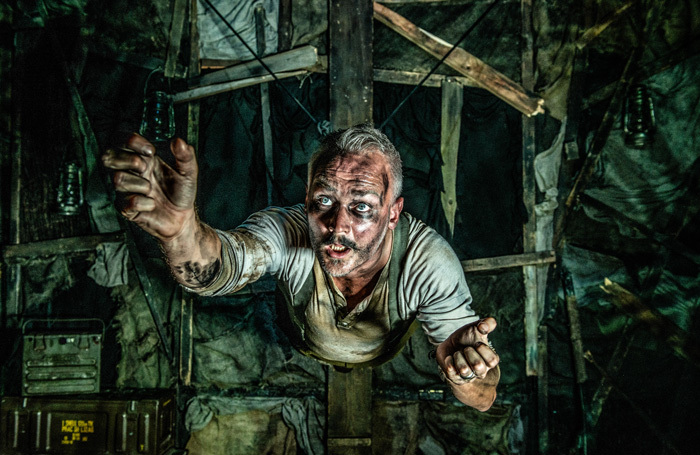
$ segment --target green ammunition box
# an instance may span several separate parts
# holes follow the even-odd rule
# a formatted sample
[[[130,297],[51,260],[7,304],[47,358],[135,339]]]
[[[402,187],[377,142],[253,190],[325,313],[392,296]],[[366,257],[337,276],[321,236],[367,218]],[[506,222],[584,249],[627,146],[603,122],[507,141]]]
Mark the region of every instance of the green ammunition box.
[[[177,406],[172,391],[141,391],[122,395],[89,395],[41,397],[2,397],[0,408],[0,455],[34,454],[129,455],[162,455],[173,447]]]
[[[100,391],[101,352],[104,328],[102,321],[93,319],[81,320],[77,318],[67,320],[28,320],[23,327],[22,390],[23,396],[86,393],[96,393]]]

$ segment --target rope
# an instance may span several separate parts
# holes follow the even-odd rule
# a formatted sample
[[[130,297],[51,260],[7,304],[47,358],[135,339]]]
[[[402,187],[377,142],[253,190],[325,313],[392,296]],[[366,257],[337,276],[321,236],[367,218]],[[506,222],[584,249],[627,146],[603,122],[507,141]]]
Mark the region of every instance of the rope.
[[[280,82],[280,80],[264,61],[253,50],[237,31],[233,27],[212,3],[208,0],[203,0],[207,5],[221,20],[228,28],[240,41],[261,65],[273,78],[276,82]],[[279,84],[283,91],[295,101],[295,102],[302,110],[313,122],[317,127],[319,133],[323,134],[322,131],[328,130],[329,123],[326,121],[319,122],[305,107],[283,84]]]

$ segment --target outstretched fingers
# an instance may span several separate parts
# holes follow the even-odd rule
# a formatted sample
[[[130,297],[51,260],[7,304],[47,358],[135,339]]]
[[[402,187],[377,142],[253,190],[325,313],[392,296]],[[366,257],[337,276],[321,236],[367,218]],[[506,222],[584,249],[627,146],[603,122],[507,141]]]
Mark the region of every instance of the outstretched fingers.
[[[174,139],[170,145],[171,151],[175,159],[176,171],[181,175],[188,177],[196,176],[198,168],[194,148],[183,140],[179,138]]]
[[[116,171],[113,178],[114,187],[117,192],[128,193],[137,193],[147,195],[151,190],[152,186],[151,182],[130,172]]]
[[[151,157],[155,155],[156,151],[154,145],[144,137],[136,133],[132,133],[126,142],[125,148],[132,150],[137,153],[141,155]]]

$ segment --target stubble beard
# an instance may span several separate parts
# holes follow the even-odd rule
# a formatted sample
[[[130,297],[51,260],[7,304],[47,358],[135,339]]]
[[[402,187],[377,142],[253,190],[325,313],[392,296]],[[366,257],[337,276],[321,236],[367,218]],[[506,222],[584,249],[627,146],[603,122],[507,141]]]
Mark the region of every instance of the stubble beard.
[[[378,248],[386,237],[387,230],[385,229],[376,238],[363,248],[361,248],[355,243],[344,237],[332,235],[323,241],[319,241],[313,233],[310,235],[312,246],[319,263],[325,272],[332,277],[340,278],[346,276],[370,260],[375,254],[381,254]],[[325,252],[325,247],[334,243],[342,245],[350,249],[350,258],[330,258]]]

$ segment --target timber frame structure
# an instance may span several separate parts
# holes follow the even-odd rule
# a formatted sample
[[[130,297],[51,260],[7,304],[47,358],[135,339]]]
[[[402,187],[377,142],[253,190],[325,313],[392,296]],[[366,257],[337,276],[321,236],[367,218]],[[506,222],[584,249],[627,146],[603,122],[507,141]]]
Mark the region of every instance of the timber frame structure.
[[[464,273],[478,278],[480,273],[513,269],[521,271],[522,291],[523,348],[525,387],[524,405],[527,453],[552,453],[552,389],[550,365],[557,361],[550,338],[561,337],[545,324],[543,314],[561,294],[566,322],[566,345],[571,351],[572,380],[583,401],[583,386],[591,372],[600,379],[589,410],[582,407],[584,432],[577,443],[586,445],[585,427],[596,429],[608,397],[618,395],[668,453],[680,453],[672,441],[682,430],[666,428],[646,415],[650,412],[625,393],[617,375],[637,342],[633,330],[640,326],[685,363],[678,383],[690,385],[700,361],[700,345],[687,327],[683,327],[650,305],[667,263],[649,273],[652,291],[628,290],[630,283],[606,278],[599,286],[614,310],[627,318],[606,365],[587,348],[580,289],[576,289],[564,264],[570,225],[583,207],[609,214],[620,227],[644,239],[666,261],[675,254],[697,267],[697,257],[681,234],[692,236],[700,208],[694,196],[700,187],[697,166],[691,167],[680,186],[688,191],[676,199],[685,205],[682,212],[668,214],[668,231],[636,221],[635,216],[585,193],[599,175],[604,149],[612,140],[631,87],[699,54],[698,40],[691,40],[668,54],[642,65],[650,22],[664,15],[663,2],[616,1],[612,7],[603,1],[585,0],[583,16],[572,26],[571,67],[567,67],[566,104],[551,99],[541,85],[535,42],[536,1],[508,0],[519,7],[519,75],[505,74],[467,50],[470,43],[446,42],[395,11],[394,5],[425,3],[429,9],[473,0],[363,0],[355,2],[328,0],[327,44],[324,50],[309,44],[293,47],[293,0],[279,0],[277,53],[265,52],[264,11],[254,11],[257,59],[244,62],[200,58],[198,10],[203,4],[201,0],[172,0],[167,3],[169,23],[164,59],[128,54],[103,57],[154,72],[161,67],[165,76],[179,83],[172,99],[180,112],[186,112],[186,140],[199,151],[201,117],[209,97],[258,86],[262,143],[260,160],[265,170],[266,202],[272,204],[275,169],[272,83],[321,74],[328,80],[329,119],[315,119],[320,127],[341,128],[374,119],[374,82],[440,89],[440,149],[442,188],[440,202],[450,234],[454,234],[459,206],[457,190],[460,135],[465,88],[481,88],[519,113],[521,127],[519,141],[523,206],[526,212],[518,254],[462,260]],[[196,297],[178,290],[175,323],[165,315],[151,271],[135,241],[138,234],[120,218],[110,204],[90,209],[90,222],[58,220],[59,235],[52,240],[27,239],[22,233],[32,220],[23,219],[23,200],[32,189],[27,183],[30,164],[22,131],[29,113],[23,110],[20,69],[31,62],[31,29],[49,22],[45,5],[33,24],[16,26],[13,63],[1,62],[3,77],[10,66],[14,75],[6,96],[12,98],[12,112],[7,117],[8,138],[2,164],[11,180],[3,184],[2,227],[3,255],[0,318],[3,329],[18,330],[25,305],[24,270],[31,261],[48,257],[94,256],[94,251],[108,244],[123,243],[129,251],[129,266],[137,278],[136,295],[147,305],[156,348],[176,374],[172,379],[181,400],[196,383]],[[328,368],[324,389],[301,387],[293,393],[318,398],[326,403],[325,451],[330,454],[370,454],[373,448],[372,406],[377,400],[402,394],[416,400],[446,401],[446,387],[412,393],[374,389],[372,369],[358,369],[346,372]],[[539,192],[534,160],[547,140],[539,136],[542,117],[562,121],[563,157],[560,163],[559,204],[551,222],[538,217],[536,208],[545,196]],[[79,88],[80,66],[87,57],[78,55],[72,67],[61,57],[60,78],[67,94],[71,140],[80,146],[88,173],[99,173],[99,146]],[[581,88],[593,47],[607,33],[636,16],[645,16],[643,26],[631,25],[640,40],[610,72],[620,76],[606,79],[585,97]],[[420,49],[451,74],[378,68],[373,61],[376,28],[399,35],[409,47]],[[282,396],[290,391],[281,386],[231,388],[227,393],[259,397]],[[258,288],[241,290],[238,296],[272,295],[275,289],[264,282]],[[46,27],[54,53],[61,55],[61,41]],[[591,11],[603,5],[612,11],[597,20]],[[682,410],[685,397],[678,391],[673,406]],[[585,120],[590,138],[579,137]],[[672,423],[680,429],[681,416],[676,415]],[[109,189],[99,199],[109,203]],[[589,138],[585,154],[578,149]],[[584,110],[597,112],[584,120]],[[680,296],[690,303],[694,297]]]

